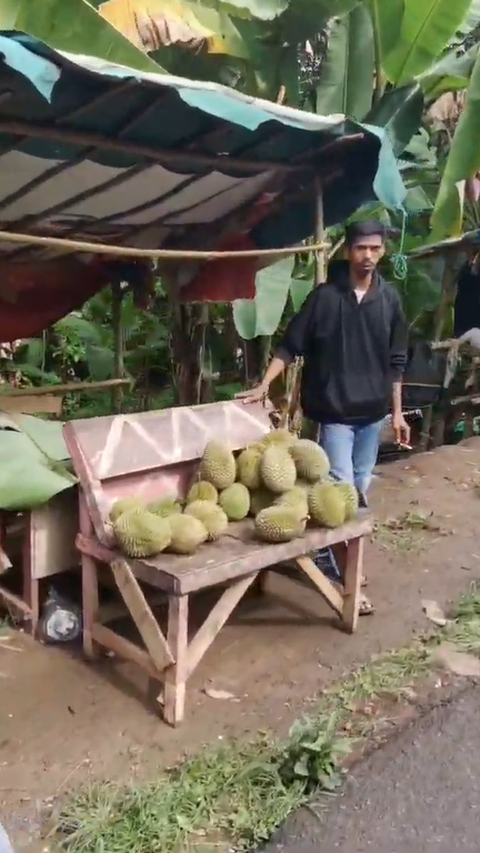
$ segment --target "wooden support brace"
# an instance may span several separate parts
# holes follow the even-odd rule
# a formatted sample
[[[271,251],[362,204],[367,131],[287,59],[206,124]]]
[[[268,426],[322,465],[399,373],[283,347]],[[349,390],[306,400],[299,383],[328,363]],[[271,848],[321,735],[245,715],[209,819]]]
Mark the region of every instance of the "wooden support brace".
[[[198,665],[201,660],[240,600],[257,577],[258,571],[229,586],[218,601],[194,637],[188,648],[186,669],[188,678]]]
[[[340,616],[342,616],[344,604],[343,596],[338,590],[315,564],[310,557],[304,556],[296,559],[295,561],[299,569],[306,574],[322,597],[331,608]]]
[[[150,655],[155,668],[159,674],[168,666],[174,662],[174,657],[157,621],[154,616],[140,586],[127,562],[120,558],[111,562],[112,572],[121,595]]]

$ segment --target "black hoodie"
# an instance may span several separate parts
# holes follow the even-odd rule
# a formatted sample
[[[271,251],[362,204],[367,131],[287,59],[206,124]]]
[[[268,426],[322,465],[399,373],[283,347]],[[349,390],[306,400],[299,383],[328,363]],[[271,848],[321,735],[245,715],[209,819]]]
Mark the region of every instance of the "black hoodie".
[[[276,355],[289,361],[298,356],[303,356],[301,403],[305,416],[319,423],[369,424],[379,420],[386,415],[390,407],[393,383],[401,380],[407,357],[407,328],[398,293],[377,274],[360,304],[349,281],[348,262],[336,262],[330,265],[327,282],[317,287],[310,293],[299,312],[290,322]]]

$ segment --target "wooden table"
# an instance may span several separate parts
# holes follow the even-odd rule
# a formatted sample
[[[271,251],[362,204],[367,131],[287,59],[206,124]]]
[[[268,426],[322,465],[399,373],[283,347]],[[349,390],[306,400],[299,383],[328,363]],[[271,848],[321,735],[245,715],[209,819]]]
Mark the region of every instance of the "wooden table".
[[[80,505],[80,531],[76,544],[82,556],[84,648],[87,658],[92,659],[101,648],[110,650],[144,669],[152,679],[164,685],[159,700],[163,705],[165,721],[178,725],[184,717],[186,687],[188,680],[234,609],[254,582],[270,569],[286,561],[293,564],[338,615],[343,626],[350,632],[355,630],[358,618],[363,554],[363,537],[373,529],[369,515],[361,512],[357,519],[335,530],[308,529],[304,536],[288,543],[272,545],[260,542],[255,538],[253,519],[230,524],[226,535],[217,542],[204,544],[194,555],[182,556],[163,553],[152,559],[130,560],[116,552],[107,517],[113,500],[126,494],[140,494],[147,499],[162,492],[167,495],[174,485],[181,494],[187,488],[207,440],[220,434],[228,438],[232,449],[239,449],[267,432],[269,427],[268,413],[263,408],[231,402],[161,412],[138,415],[100,418],[87,422],[70,422],[65,428],[65,437],[82,487]],[[99,578],[108,568],[144,643],[144,649],[107,627],[99,619]],[[343,553],[343,594],[328,580],[307,555],[311,552],[335,544]],[[221,589],[221,595],[194,637],[189,638],[189,611],[193,594],[216,587]],[[155,617],[144,590],[153,588],[162,591],[168,604],[167,631],[163,632]],[[190,411],[196,427],[188,443],[187,428],[182,442],[181,420],[190,420]],[[136,438],[137,446],[129,452],[128,443]],[[144,454],[140,453],[139,438],[143,438]],[[97,428],[97,439],[91,434]]]

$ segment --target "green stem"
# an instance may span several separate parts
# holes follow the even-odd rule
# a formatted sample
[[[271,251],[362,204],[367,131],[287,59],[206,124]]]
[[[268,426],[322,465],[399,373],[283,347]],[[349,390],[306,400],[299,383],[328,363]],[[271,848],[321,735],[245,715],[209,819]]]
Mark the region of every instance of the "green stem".
[[[372,98],[372,106],[374,107],[378,105],[382,98],[386,87],[386,78],[382,69],[382,55],[380,37],[380,32],[378,16],[375,3],[373,1],[370,5],[370,12],[372,19],[374,47],[375,82]]]

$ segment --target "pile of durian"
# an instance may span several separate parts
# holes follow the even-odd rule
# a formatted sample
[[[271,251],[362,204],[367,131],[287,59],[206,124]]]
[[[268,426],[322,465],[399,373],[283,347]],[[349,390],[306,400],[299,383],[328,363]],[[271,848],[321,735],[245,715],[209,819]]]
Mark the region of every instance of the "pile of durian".
[[[139,498],[132,497],[117,501],[111,510],[110,520],[117,544],[126,555],[135,558],[147,558],[164,551],[179,554],[191,554],[204,542],[217,540],[226,533],[230,521],[239,521],[253,515],[256,537],[263,541],[273,543],[287,542],[302,535],[308,522],[319,527],[336,528],[357,515],[358,496],[355,488],[346,483],[335,483],[330,480],[328,458],[319,445],[309,439],[300,439],[285,429],[277,429],[267,434],[263,439],[248,446],[236,456],[222,441],[208,441],[200,462],[198,479],[191,487],[184,502],[172,497],[161,498],[145,505]]]

